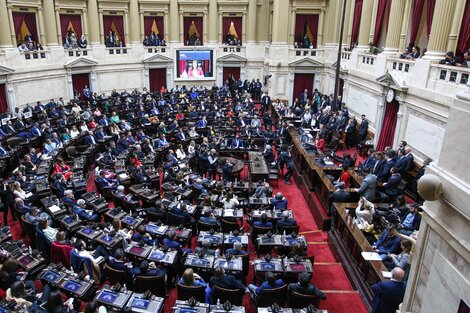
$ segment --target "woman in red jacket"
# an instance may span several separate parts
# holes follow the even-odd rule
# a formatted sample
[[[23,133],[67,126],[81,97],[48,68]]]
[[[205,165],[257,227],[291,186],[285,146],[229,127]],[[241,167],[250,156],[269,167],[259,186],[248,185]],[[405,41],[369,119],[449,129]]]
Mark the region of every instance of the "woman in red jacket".
[[[348,170],[350,168],[346,165],[343,165],[342,168],[343,170],[339,178],[333,183],[336,189],[337,188],[341,187],[344,188],[349,188],[350,186],[350,174]]]
[[[72,175],[72,171],[70,170],[70,166],[68,166],[62,158],[58,158],[56,164],[55,163],[53,174],[62,173],[66,180],[70,180],[69,179]]]
[[[316,137],[315,144],[316,148],[321,151],[323,152],[325,149],[325,141],[322,137],[322,136],[318,134]]]

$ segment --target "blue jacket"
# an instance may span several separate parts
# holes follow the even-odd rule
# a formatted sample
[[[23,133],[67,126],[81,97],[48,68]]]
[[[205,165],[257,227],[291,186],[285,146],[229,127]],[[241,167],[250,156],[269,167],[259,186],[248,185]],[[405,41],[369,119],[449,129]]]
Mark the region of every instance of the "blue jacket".
[[[384,230],[379,238],[374,245],[379,250],[379,254],[383,254],[394,253],[396,252],[400,245],[400,238],[396,236],[388,237],[388,233],[387,230]]]
[[[282,210],[287,209],[288,200],[284,197],[280,200],[275,197],[272,202],[275,209]]]
[[[372,304],[372,313],[393,313],[397,310],[400,303],[402,303],[404,297],[406,286],[405,282],[389,281],[384,282],[380,282],[372,286],[372,291],[374,292],[374,296]]]
[[[285,284],[284,283],[282,279],[277,279],[274,284],[274,285],[269,284],[267,281],[265,281],[256,289],[256,293],[259,294],[261,290],[266,289],[273,289],[281,287]]]

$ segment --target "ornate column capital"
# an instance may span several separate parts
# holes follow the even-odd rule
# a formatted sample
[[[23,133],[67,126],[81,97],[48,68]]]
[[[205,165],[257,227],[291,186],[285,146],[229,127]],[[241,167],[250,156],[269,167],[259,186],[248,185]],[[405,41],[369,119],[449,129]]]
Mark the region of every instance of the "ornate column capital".
[[[88,12],[87,8],[82,8],[82,13],[87,13]]]
[[[296,8],[292,8],[291,11],[292,13],[296,13],[298,9]]]
[[[39,6],[37,7],[38,11],[43,11],[43,7],[41,6]]]
[[[169,13],[169,12],[170,11],[166,10],[163,12],[166,17]]]
[[[129,10],[128,9],[124,9],[123,13],[124,11],[124,14],[128,14],[129,12]]]

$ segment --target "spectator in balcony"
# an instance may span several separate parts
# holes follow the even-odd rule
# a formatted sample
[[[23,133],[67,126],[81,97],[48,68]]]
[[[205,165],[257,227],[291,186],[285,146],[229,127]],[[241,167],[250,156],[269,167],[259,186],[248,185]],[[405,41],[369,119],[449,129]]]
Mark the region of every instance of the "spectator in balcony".
[[[26,43],[31,42],[31,44],[34,40],[34,39],[31,33],[28,32],[25,36],[24,38],[24,42]]]
[[[64,42],[64,48],[67,49],[74,49],[78,48],[77,40],[74,32],[69,31],[66,36]]]
[[[470,50],[467,50],[464,54],[463,58],[462,63],[458,63],[457,66],[465,67],[469,67],[470,59]]]
[[[147,47],[151,46],[151,44],[150,40],[148,36],[145,36],[144,41],[143,39],[143,44],[146,48]]]
[[[382,52],[382,50],[374,45],[372,42],[369,42],[369,53],[372,54],[376,55]]]
[[[107,48],[115,47],[116,43],[116,37],[114,32],[113,31],[109,31],[109,32],[105,39],[105,44]]]
[[[78,41],[78,47],[81,49],[86,49],[87,47],[87,40],[85,36],[86,35],[82,35],[80,39]]]
[[[439,63],[439,64],[455,66],[457,64],[457,60],[453,52],[452,51],[448,51],[445,56],[445,59],[441,60]]]
[[[420,57],[421,54],[419,46],[413,46],[411,53],[405,58],[408,59],[414,60]]]
[[[410,56],[411,52],[409,47],[406,47],[404,51],[402,51],[404,52],[400,54],[400,58],[402,59],[406,59]]]
[[[18,46],[18,50],[21,52],[25,52],[29,51],[29,50],[25,43],[22,43],[22,44]]]

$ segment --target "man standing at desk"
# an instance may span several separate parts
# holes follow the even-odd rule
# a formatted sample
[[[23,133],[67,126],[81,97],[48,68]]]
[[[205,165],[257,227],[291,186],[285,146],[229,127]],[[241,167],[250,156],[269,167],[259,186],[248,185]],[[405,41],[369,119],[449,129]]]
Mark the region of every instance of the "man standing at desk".
[[[402,281],[404,277],[404,272],[400,267],[396,267],[391,272],[392,276],[391,280],[386,282],[380,282],[372,286],[372,291],[374,292],[374,296],[372,304],[372,313],[394,313],[398,308],[400,303],[402,303],[405,294],[406,284]]]

